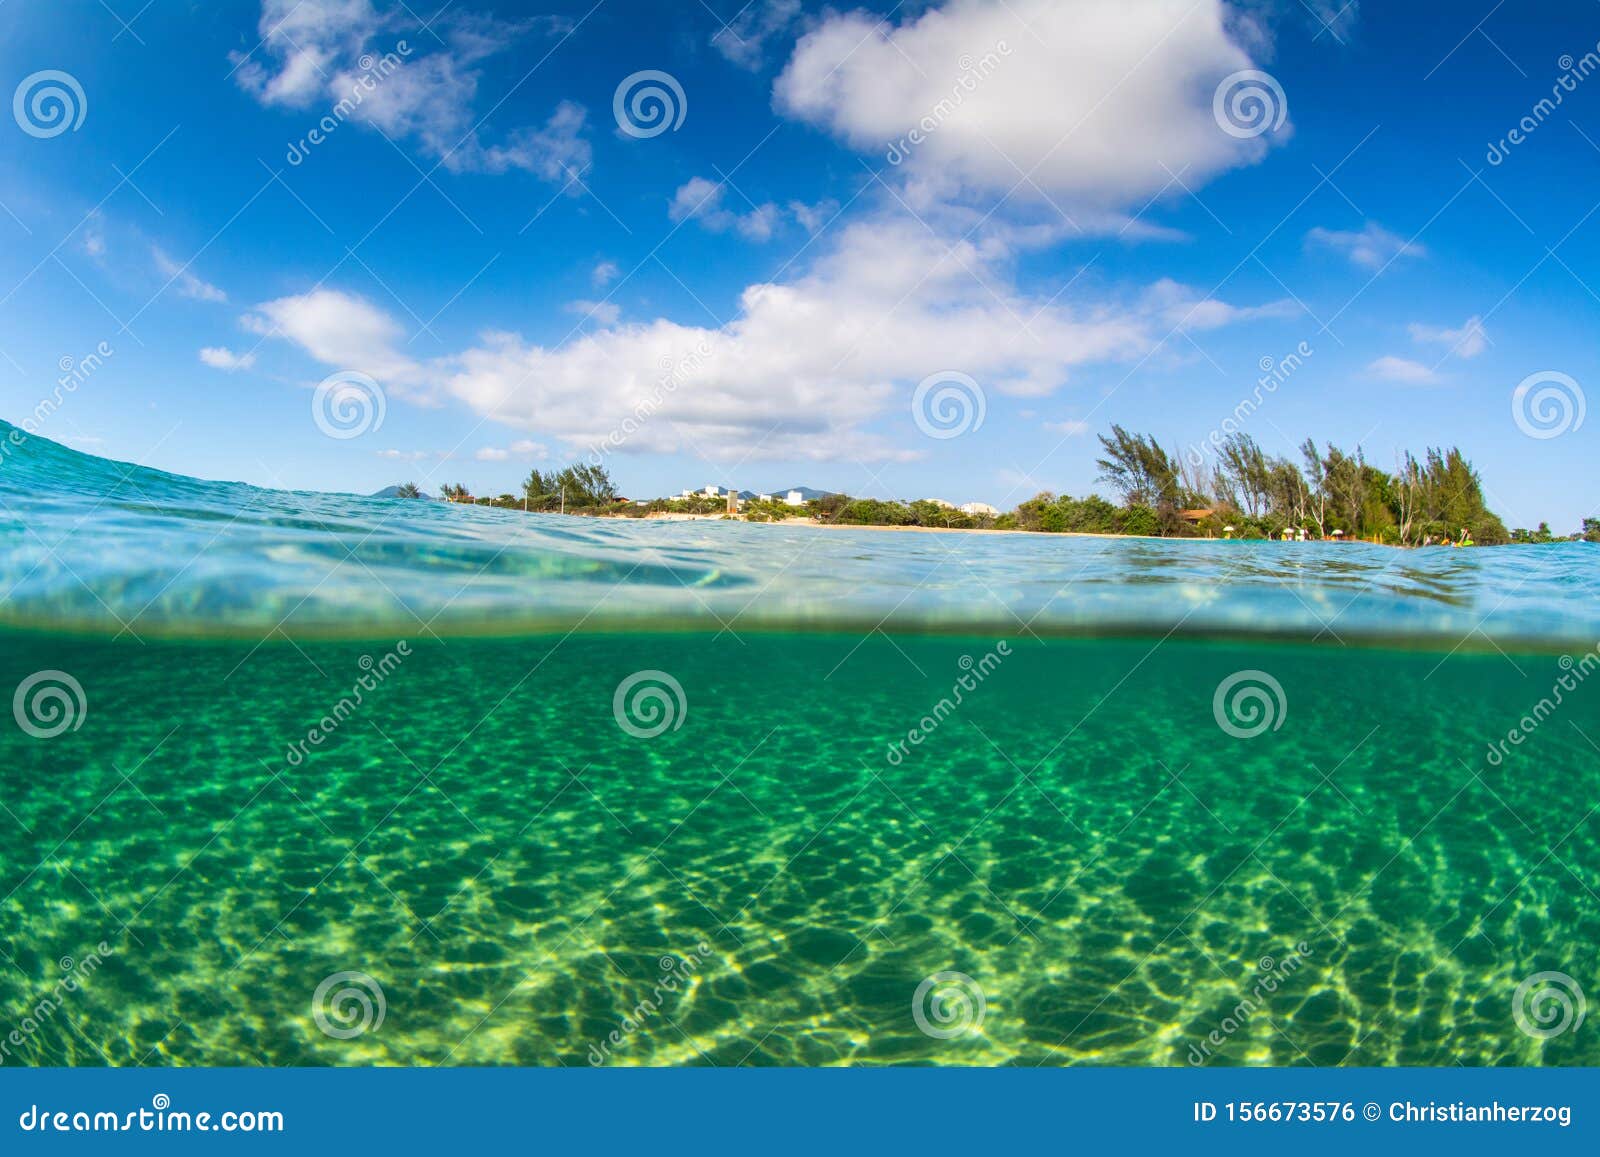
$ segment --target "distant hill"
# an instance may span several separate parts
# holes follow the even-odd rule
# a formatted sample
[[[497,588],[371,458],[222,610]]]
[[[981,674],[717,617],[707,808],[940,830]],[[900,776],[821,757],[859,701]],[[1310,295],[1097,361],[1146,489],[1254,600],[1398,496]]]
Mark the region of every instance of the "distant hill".
[[[395,498],[400,497],[399,493],[400,485],[392,485],[373,493],[370,497],[383,498]],[[429,501],[438,501],[435,497],[424,492],[422,498]]]

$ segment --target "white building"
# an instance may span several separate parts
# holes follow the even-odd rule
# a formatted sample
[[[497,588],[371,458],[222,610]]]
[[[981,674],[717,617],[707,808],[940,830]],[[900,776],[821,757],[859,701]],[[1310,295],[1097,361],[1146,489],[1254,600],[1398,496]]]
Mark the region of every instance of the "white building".
[[[997,516],[1000,512],[991,505],[980,502],[968,502],[959,507],[960,512],[968,515],[979,516]]]
[[[714,498],[720,496],[722,492],[718,486],[714,485],[706,485],[701,493],[705,497]]]
[[[956,505],[945,500],[937,498],[931,498],[923,500],[932,504],[941,509],[954,510]]]
[[[805,500],[800,490],[789,490],[784,499],[784,504],[791,507],[799,507],[805,505]]]

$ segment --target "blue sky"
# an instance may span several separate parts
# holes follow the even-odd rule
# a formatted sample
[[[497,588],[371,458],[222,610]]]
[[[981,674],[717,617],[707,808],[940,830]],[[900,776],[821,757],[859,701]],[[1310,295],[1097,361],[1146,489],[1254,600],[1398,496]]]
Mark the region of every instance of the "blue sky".
[[[1240,425],[1272,451],[1290,454],[1303,437],[1354,445],[1387,467],[1399,449],[1458,443],[1481,468],[1493,504],[1515,526],[1548,519],[1563,532],[1600,506],[1592,463],[1600,417],[1525,412],[1540,389],[1577,401],[1600,377],[1592,336],[1600,294],[1600,76],[1585,75],[1600,38],[1600,7],[1586,2],[1357,4],[1196,0],[961,0],[830,8],[786,0],[528,5],[321,0],[172,4],[16,1],[0,6],[0,78],[15,97],[0,145],[0,417],[20,421],[102,342],[110,351],[38,430],[80,450],[190,474],[292,488],[370,491],[403,479],[513,492],[528,469],[601,455],[626,494],[652,495],[711,481],[759,490],[799,483],[869,494],[1014,504],[1042,489],[1081,494],[1095,487],[1095,433],[1119,422],[1182,449],[1218,429],[1254,394],[1264,361],[1309,349]],[[674,108],[667,124],[637,120],[628,97],[654,84]],[[1266,94],[1264,122],[1227,102],[1240,85]]]

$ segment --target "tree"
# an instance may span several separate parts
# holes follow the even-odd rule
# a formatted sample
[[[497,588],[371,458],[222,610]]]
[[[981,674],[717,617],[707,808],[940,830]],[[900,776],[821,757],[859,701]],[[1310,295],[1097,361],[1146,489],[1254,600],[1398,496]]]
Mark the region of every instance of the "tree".
[[[418,499],[424,496],[419,487],[413,482],[406,482],[397,486],[395,493],[395,497],[410,499]]]
[[[1582,530],[1580,534],[1581,540],[1587,542],[1600,542],[1600,518],[1585,517],[1582,521]]]
[[[607,471],[599,465],[575,464],[556,472],[543,472],[534,468],[522,485],[527,506],[531,510],[551,510],[605,507],[615,504],[617,491]]]
[[[1097,460],[1101,478],[1121,495],[1127,507],[1143,506],[1152,509],[1159,527],[1158,533],[1169,533],[1181,526],[1178,512],[1185,501],[1206,501],[1205,496],[1189,493],[1182,484],[1178,461],[1161,448],[1152,436],[1131,434],[1119,425],[1113,425],[1111,437],[1098,436],[1106,456]]]
[[[440,488],[441,496],[451,502],[472,503],[474,499],[465,485],[459,484],[442,484]]]
[[[1272,464],[1253,438],[1244,434],[1234,434],[1225,440],[1218,452],[1218,464],[1215,474],[1218,498],[1253,519],[1259,519],[1271,511],[1272,496]]]

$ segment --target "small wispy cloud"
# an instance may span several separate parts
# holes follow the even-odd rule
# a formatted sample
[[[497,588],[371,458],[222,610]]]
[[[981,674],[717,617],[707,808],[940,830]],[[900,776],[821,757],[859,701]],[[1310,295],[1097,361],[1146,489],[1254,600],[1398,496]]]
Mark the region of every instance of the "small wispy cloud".
[[[1427,256],[1426,248],[1415,242],[1409,242],[1372,221],[1368,221],[1360,231],[1342,231],[1316,227],[1309,231],[1306,238],[1308,244],[1326,248],[1344,256],[1358,267],[1375,270],[1380,269],[1403,257],[1418,258]]]
[[[591,283],[598,288],[603,288],[619,277],[620,271],[616,263],[608,260],[604,260],[598,263],[591,272]]]
[[[1415,322],[1408,328],[1412,339],[1421,344],[1436,344],[1448,346],[1450,354],[1463,359],[1470,359],[1484,352],[1489,342],[1480,316],[1473,315],[1458,328],[1434,327]]]
[[[781,210],[772,202],[755,206],[748,212],[738,213],[723,206],[727,185],[700,177],[694,177],[677,189],[669,206],[669,216],[674,223],[693,219],[713,233],[736,232],[747,240],[763,242],[771,238],[781,218]]]
[[[206,347],[199,350],[199,360],[208,366],[228,372],[233,372],[249,368],[255,364],[255,355],[251,353],[238,354],[225,347]]]
[[[581,299],[568,303],[565,308],[568,312],[579,315],[600,325],[607,327],[615,326],[620,319],[621,308],[617,303],[608,301],[594,301]]]
[[[506,447],[483,447],[474,452],[474,458],[479,461],[494,462],[508,461],[514,458],[523,459],[544,459],[548,453],[547,447],[543,444],[528,440],[519,440]]]
[[[1370,363],[1367,368],[1370,373],[1384,380],[1405,384],[1424,384],[1433,382],[1438,380],[1437,374],[1430,367],[1413,360],[1387,354]]]
[[[151,246],[152,258],[159,274],[168,279],[168,284],[174,286],[181,295],[192,299],[211,302],[227,302],[227,295],[223,290],[203,280],[191,270],[188,263],[179,264],[157,246]]]

